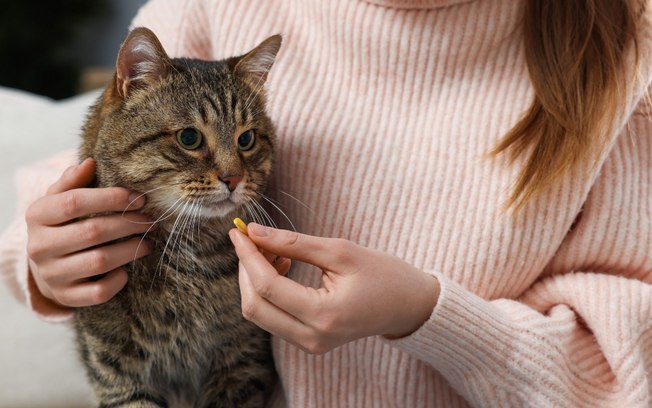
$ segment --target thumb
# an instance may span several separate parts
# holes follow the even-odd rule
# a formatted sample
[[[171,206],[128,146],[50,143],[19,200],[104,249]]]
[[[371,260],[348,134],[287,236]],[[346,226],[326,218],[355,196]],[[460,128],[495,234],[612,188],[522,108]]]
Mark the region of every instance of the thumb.
[[[338,264],[337,259],[344,259],[340,256],[340,251],[344,250],[343,245],[349,241],[336,239],[319,237],[302,234],[292,231],[277,229],[254,223],[248,223],[247,228],[249,237],[258,247],[275,254],[288,258],[297,260],[318,266],[323,269],[334,270],[338,270]]]

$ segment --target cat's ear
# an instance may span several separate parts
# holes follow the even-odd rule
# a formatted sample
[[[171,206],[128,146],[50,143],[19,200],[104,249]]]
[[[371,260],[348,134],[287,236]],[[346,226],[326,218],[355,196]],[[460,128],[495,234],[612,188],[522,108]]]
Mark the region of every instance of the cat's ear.
[[[277,54],[281,46],[282,40],[281,35],[273,35],[265,40],[255,48],[246,54],[242,56],[229,59],[228,63],[231,69],[236,75],[240,75],[246,80],[251,82],[256,85],[266,81],[269,71],[274,63]]]
[[[122,45],[119,52],[116,64],[116,85],[118,94],[123,98],[127,97],[134,89],[138,89],[145,88],[158,80],[165,75],[170,65],[170,60],[157,37],[151,30],[143,27],[138,27],[131,31]]]

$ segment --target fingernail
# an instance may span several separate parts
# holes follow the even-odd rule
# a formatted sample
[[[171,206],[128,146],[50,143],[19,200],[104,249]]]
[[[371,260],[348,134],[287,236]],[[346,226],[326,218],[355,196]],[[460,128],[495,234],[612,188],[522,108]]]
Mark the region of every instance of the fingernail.
[[[74,167],[75,171],[76,171],[82,167],[93,161],[93,159],[89,157],[89,158],[84,159],[82,162],[75,166]]]
[[[265,237],[270,235],[272,231],[269,227],[254,223],[250,223],[247,227],[248,231],[250,235],[254,235],[262,237]]]
[[[128,198],[129,200],[129,207],[134,208],[138,208],[142,207],[145,203],[145,196],[141,194],[137,193],[131,193]]]
[[[236,240],[240,239],[237,233],[238,230],[234,228],[229,231],[228,234],[231,241],[234,245],[236,244]]]

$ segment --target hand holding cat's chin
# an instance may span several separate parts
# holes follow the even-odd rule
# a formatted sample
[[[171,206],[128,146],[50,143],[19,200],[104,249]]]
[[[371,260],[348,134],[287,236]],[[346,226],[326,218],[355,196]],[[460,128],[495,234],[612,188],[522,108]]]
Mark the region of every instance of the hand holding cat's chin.
[[[122,188],[86,188],[95,176],[95,161],[87,159],[80,164],[69,168],[48,190],[46,195],[35,201],[27,210],[26,219],[28,238],[28,260],[31,278],[39,292],[58,306],[76,307],[93,305],[106,302],[122,289],[127,280],[127,274],[121,266],[133,260],[144,256],[151,252],[148,243],[137,237],[115,243],[113,241],[146,232],[150,225],[147,218],[136,211],[144,205],[145,200]],[[90,214],[106,213],[105,215],[87,218]]]
[[[249,238],[236,230],[229,232],[240,260],[240,280],[243,314],[245,318],[311,353],[323,353],[350,341],[367,336],[382,335],[391,338],[403,337],[417,330],[431,315],[439,294],[439,282],[434,276],[427,274],[391,255],[363,247],[346,240],[316,237],[249,224]],[[306,287],[278,273],[258,248],[288,258],[312,264],[322,269],[322,285],[318,289]]]

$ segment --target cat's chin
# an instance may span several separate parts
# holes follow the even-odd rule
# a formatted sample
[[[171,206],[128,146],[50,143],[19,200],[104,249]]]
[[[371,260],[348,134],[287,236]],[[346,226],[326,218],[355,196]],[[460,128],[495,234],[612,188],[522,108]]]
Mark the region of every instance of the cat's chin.
[[[228,201],[223,201],[218,204],[208,205],[203,205],[199,211],[199,216],[207,218],[223,218],[232,213],[236,210],[239,206],[232,202]]]

